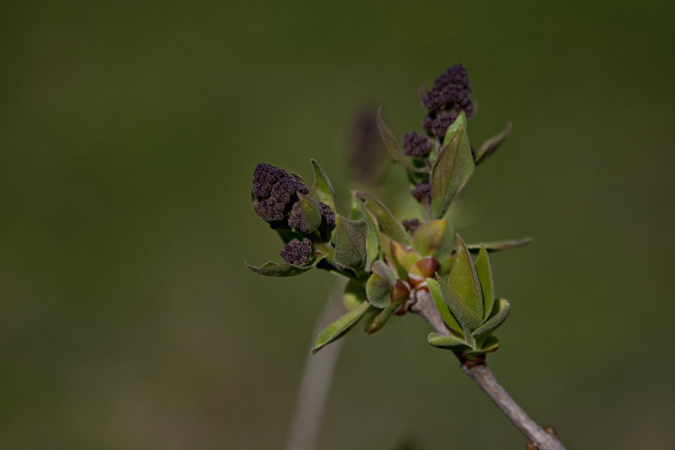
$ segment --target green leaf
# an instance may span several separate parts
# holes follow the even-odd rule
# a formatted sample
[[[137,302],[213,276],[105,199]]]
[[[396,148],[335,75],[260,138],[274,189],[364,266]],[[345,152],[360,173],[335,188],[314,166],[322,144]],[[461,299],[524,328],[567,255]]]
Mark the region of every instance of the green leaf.
[[[381,106],[377,113],[377,122],[379,131],[383,141],[384,142],[392,157],[410,171],[415,172],[426,172],[426,170],[414,167],[410,161],[409,161],[401,150],[391,131],[384,122],[381,116]]]
[[[460,324],[466,338],[469,334],[482,325],[482,316],[480,316],[466,304],[448,283],[437,273],[436,278],[438,282],[442,296],[454,316]]]
[[[463,238],[458,234],[456,235],[457,247],[456,257],[450,273],[449,284],[465,304],[474,311],[477,316],[481,318],[481,323],[484,316],[483,300],[481,288],[477,274],[470,254],[464,243]]]
[[[315,179],[313,187],[313,190],[318,200],[319,201],[329,206],[333,212],[337,213],[337,209],[333,187],[330,181],[321,168],[316,160],[310,159],[314,169]]]
[[[366,240],[366,246],[367,262],[365,268],[366,271],[370,271],[370,267],[374,261],[378,259],[380,254],[380,246],[377,223],[371,213],[366,210],[363,204],[356,195],[356,191],[352,191],[352,208],[350,214],[350,218],[352,221],[365,220],[368,224],[368,234]]]
[[[432,278],[427,278],[427,283],[430,295],[435,303],[436,307],[444,321],[449,327],[461,335],[463,335],[463,331],[461,326],[450,310],[442,295],[438,281]]]
[[[467,119],[464,111],[462,111],[457,118],[453,123],[447,130],[441,147],[445,147],[455,135],[461,124],[466,131],[468,127]]]
[[[356,190],[356,195],[360,201],[362,201],[366,209],[372,213],[381,231],[390,238],[395,241],[408,245],[410,242],[410,237],[403,226],[394,216],[384,204],[373,196]]]
[[[338,269],[349,268],[357,272],[364,270],[367,256],[366,251],[366,240],[368,232],[368,225],[366,221],[351,221],[336,214],[336,230],[335,228],[336,243],[334,257]]]
[[[491,315],[495,299],[493,277],[487,251],[483,245],[475,263],[475,267],[480,283],[483,298],[484,310],[484,321]]]
[[[334,322],[325,327],[318,337],[310,354],[314,354],[327,345],[344,336],[361,318],[370,307],[370,303],[364,302],[356,308],[348,312]]]
[[[245,262],[246,267],[259,274],[268,276],[285,277],[289,277],[299,275],[311,269],[313,266],[300,267],[287,264],[279,264],[272,261],[268,261],[260,267],[252,266]]]
[[[386,323],[393,313],[394,309],[391,304],[385,308],[381,310],[375,310],[373,314],[367,319],[365,326],[365,332],[369,335],[374,333],[378,331],[383,328]]]
[[[367,297],[371,304],[379,308],[384,308],[391,304],[391,293],[396,282],[396,278],[388,266],[383,261],[379,260],[373,263],[372,268],[372,274],[368,280],[366,286]]]
[[[412,237],[411,246],[423,256],[432,256],[440,260],[449,257],[452,253],[452,249],[454,241],[454,235],[451,227],[447,220],[443,219],[437,219],[426,223],[419,227],[414,233]]]
[[[421,255],[417,251],[412,248],[392,240],[390,243],[390,250],[393,258],[397,265],[401,267],[405,273],[409,272],[413,265],[421,259]]]
[[[308,226],[308,233],[313,233],[321,225],[322,219],[321,211],[318,202],[312,198],[299,192],[297,192],[299,202],[301,207],[300,211],[302,219]]]
[[[453,138],[444,146],[434,164],[430,178],[432,197],[429,218],[434,219],[442,218],[446,213],[454,197],[464,186],[472,174],[475,167],[469,143],[469,139],[464,127],[459,123],[458,129]]]
[[[530,237],[526,237],[521,239],[515,240],[496,241],[477,244],[468,244],[467,247],[471,253],[477,253],[481,250],[481,246],[485,246],[486,250],[490,252],[500,251],[523,246],[528,244],[534,240]]]
[[[463,341],[454,337],[449,336],[445,336],[435,333],[430,333],[427,339],[429,343],[433,346],[440,348],[449,349],[455,351],[463,351],[467,349],[468,345]]]
[[[477,341],[488,336],[504,323],[510,312],[510,305],[507,300],[499,298],[495,306],[497,311],[488,321],[472,332],[472,335]]]
[[[501,133],[486,140],[477,151],[475,155],[475,159],[476,163],[480,162],[495,151],[506,139],[510,133],[513,125],[509,122],[506,127]]]
[[[363,284],[354,280],[350,280],[345,287],[344,294],[344,298],[343,296],[345,306],[350,310],[356,309],[359,306],[366,300],[367,295]]]
[[[499,343],[498,339],[494,336],[488,336],[483,343],[481,349],[477,351],[472,351],[469,353],[489,353],[497,351],[499,347]]]

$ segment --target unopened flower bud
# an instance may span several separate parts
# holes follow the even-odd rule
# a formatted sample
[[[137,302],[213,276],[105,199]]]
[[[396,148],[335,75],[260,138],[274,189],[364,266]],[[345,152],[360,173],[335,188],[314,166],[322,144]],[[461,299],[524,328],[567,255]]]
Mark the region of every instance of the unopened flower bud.
[[[409,156],[420,157],[425,157],[429,155],[432,149],[431,144],[427,138],[414,132],[404,134],[403,143],[403,147],[405,154]]]
[[[309,261],[312,253],[312,244],[309,239],[305,238],[301,243],[298,239],[294,239],[284,246],[284,248],[280,253],[280,255],[287,264],[298,266]]]
[[[432,128],[435,135],[439,140],[443,139],[449,127],[456,121],[457,117],[455,113],[448,112],[444,112],[433,120],[432,124]]]
[[[328,205],[324,204],[326,203],[319,202],[319,205],[324,224],[329,225],[327,226],[335,225],[335,214]]]
[[[252,193],[254,197],[259,201],[255,209],[257,214],[267,222],[278,221],[282,220],[287,207],[297,192],[308,194],[309,190],[301,181],[279,168],[265,163],[257,164],[254,174]]]
[[[411,234],[415,232],[422,224],[418,219],[414,218],[414,219],[407,220],[403,220],[403,222],[402,223],[407,232]]]
[[[305,233],[309,233],[309,227],[307,223],[303,220],[301,212],[302,207],[300,202],[296,201],[293,205],[288,219],[288,224],[290,227]]]
[[[429,182],[425,181],[418,184],[415,187],[411,192],[411,195],[420,202],[428,201],[431,197],[431,186]]]

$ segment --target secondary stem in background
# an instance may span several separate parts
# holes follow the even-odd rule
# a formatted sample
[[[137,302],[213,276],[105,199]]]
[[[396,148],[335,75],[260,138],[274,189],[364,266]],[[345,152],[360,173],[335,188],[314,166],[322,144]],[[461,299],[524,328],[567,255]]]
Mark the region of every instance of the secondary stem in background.
[[[295,411],[292,419],[289,438],[287,443],[286,450],[314,450],[316,442],[322,422],[325,405],[336,363],[344,340],[338,340],[313,356],[309,356],[309,350],[305,366]],[[342,294],[347,280],[340,278],[330,296],[322,313],[317,320],[312,336],[317,336],[325,326],[334,321],[347,312],[342,299]]]

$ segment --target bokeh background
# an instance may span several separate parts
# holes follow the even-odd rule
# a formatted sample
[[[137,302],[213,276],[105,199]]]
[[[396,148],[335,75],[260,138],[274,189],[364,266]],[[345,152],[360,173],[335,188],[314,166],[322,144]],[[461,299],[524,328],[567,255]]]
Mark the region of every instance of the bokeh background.
[[[0,447],[4,449],[283,449],[314,324],[334,283],[333,275],[318,272],[287,279],[268,279],[247,271],[243,264],[278,259],[279,241],[250,209],[249,192],[254,164],[265,161],[312,178],[309,158],[317,158],[334,181],[341,199],[347,198],[353,169],[346,158],[350,132],[359,110],[381,104],[396,136],[422,127],[417,88],[457,61],[466,64],[480,108],[468,126],[477,145],[512,121],[515,129],[506,144],[478,169],[454,212],[456,229],[469,241],[535,236],[534,244],[492,257],[498,294],[511,300],[512,316],[499,333],[501,350],[488,358],[495,375],[539,423],[555,425],[568,448],[606,449],[670,448],[675,440],[674,323],[675,132],[673,110],[675,102],[675,3],[667,1],[467,2],[428,0],[423,2],[355,1],[40,2],[0,1]],[[453,356],[426,344],[427,325],[408,315],[370,337],[354,332],[343,346],[319,442],[319,449],[391,449],[410,438],[426,449],[521,449],[526,441],[459,369]]]

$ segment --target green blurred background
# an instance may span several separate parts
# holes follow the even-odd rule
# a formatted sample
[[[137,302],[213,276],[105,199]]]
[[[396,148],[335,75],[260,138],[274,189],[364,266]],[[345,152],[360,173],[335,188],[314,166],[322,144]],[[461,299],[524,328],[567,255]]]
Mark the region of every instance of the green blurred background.
[[[456,227],[468,242],[534,236],[534,244],[492,257],[497,293],[512,302],[512,317],[500,331],[501,350],[489,358],[494,373],[517,400],[541,425],[553,423],[569,449],[670,448],[675,440],[674,270],[675,182],[675,84],[675,3],[666,1],[466,2],[432,0],[423,2],[257,2],[3,1],[0,7],[0,449],[283,449],[315,320],[333,284],[333,276],[315,271],[300,278],[268,279],[247,271],[243,264],[278,259],[279,240],[251,210],[249,193],[254,164],[265,161],[311,178],[310,158],[318,158],[344,199],[352,187],[345,152],[356,113],[365,106],[381,104],[396,136],[422,127],[417,88],[457,62],[465,63],[480,107],[468,130],[476,145],[512,121],[515,129],[503,148],[478,168],[461,201]],[[409,436],[428,449],[522,449],[526,440],[463,374],[453,356],[426,344],[427,325],[408,315],[369,338],[357,331],[346,340],[331,392],[319,449],[390,449]]]

